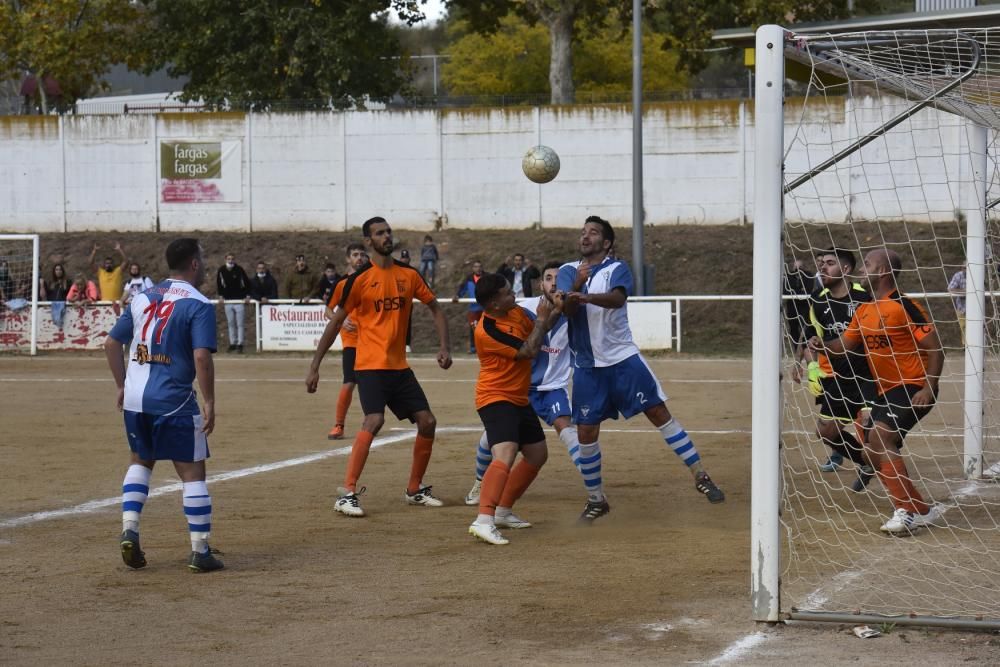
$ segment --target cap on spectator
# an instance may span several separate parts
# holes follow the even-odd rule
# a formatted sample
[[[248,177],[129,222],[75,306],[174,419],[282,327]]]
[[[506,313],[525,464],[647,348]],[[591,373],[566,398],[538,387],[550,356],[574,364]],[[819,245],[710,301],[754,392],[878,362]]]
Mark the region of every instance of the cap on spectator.
[[[408,258],[410,257],[410,253],[407,249],[403,249],[400,253],[401,258]]]

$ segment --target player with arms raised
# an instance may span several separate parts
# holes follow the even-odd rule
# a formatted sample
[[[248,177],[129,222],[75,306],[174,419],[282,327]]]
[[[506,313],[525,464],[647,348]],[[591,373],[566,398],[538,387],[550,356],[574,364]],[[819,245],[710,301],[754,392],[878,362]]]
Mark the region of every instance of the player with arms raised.
[[[198,573],[224,568],[209,546],[212,506],[206,483],[207,436],[213,432],[215,420],[214,369],[212,355],[216,350],[216,326],[214,305],[196,289],[205,281],[205,266],[201,249],[196,239],[186,238],[173,241],[165,250],[170,276],[167,280],[135,296],[110,333],[103,347],[118,390],[118,408],[124,410],[124,421],[132,457],[123,482],[123,530],[119,543],[124,564],[137,570],[147,564],[139,539],[139,518],[148,495],[151,472],[157,460],[171,460],[183,484],[183,507],[189,528],[192,550],[187,567]],[[192,383],[197,378],[204,404],[201,413]],[[127,371],[123,358],[124,345],[129,345]]]
[[[404,496],[407,504],[437,507],[443,504],[422,481],[431,456],[436,427],[436,421],[423,391],[406,361],[405,340],[413,298],[418,299],[431,310],[440,342],[437,360],[442,370],[452,366],[447,321],[433,294],[416,269],[392,258],[394,247],[391,227],[383,217],[373,217],[363,223],[362,232],[371,263],[349,277],[340,300],[320,339],[306,378],[306,390],[312,394],[318,387],[320,363],[339,333],[348,316],[357,323],[358,337],[355,373],[364,419],[362,429],[355,438],[348,461],[343,490],[333,509],[353,518],[365,516],[359,500],[358,480],[363,470],[372,441],[384,424],[386,406],[399,418],[415,422],[417,427],[410,478]]]
[[[633,286],[631,272],[625,263],[610,256],[616,238],[609,222],[597,216],[586,218],[579,241],[581,260],[564,264],[558,272],[557,288],[566,294],[565,314],[569,322],[569,343],[575,366],[573,382],[573,421],[577,426],[580,445],[579,466],[588,494],[588,501],[580,519],[584,522],[590,522],[608,513],[610,507],[604,494],[601,474],[602,455],[599,443],[600,425],[605,419],[616,419],[619,413],[627,419],[642,412],[660,432],[666,443],[687,466],[695,478],[696,488],[713,503],[724,502],[724,494],[713,482],[703,468],[698,452],[687,433],[671,415],[665,404],[666,398],[659,383],[633,341],[627,315],[626,302]]]

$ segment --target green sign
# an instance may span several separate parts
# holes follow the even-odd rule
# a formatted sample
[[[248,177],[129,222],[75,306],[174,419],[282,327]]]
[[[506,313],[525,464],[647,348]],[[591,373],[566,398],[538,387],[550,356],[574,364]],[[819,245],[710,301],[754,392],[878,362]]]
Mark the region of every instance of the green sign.
[[[161,142],[161,179],[217,179],[222,177],[222,152],[221,143],[165,142]]]

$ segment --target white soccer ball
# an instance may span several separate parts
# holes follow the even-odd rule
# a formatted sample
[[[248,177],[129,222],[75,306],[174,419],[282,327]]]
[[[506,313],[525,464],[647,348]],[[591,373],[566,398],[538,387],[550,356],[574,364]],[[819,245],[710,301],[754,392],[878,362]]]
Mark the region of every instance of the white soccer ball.
[[[556,152],[550,147],[540,145],[532,148],[525,154],[522,160],[522,169],[526,177],[536,183],[542,184],[550,182],[558,175],[560,168],[560,159]]]

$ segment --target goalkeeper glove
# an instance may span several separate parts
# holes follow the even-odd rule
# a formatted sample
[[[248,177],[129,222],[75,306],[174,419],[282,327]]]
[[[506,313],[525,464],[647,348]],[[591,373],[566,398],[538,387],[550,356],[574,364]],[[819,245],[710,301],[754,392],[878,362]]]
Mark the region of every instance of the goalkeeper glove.
[[[808,364],[807,369],[807,385],[810,392],[817,397],[821,396],[824,392],[822,381],[827,375],[820,367],[819,362],[813,361]]]

